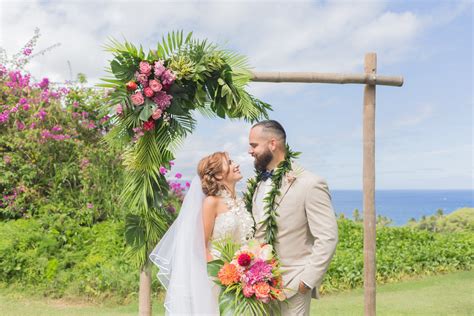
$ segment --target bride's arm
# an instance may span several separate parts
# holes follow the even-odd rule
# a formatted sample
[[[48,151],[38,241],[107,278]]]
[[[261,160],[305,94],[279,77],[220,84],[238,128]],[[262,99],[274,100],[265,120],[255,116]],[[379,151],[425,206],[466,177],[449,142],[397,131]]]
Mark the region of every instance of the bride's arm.
[[[207,260],[208,262],[213,260],[212,256],[209,249],[209,241],[212,235],[213,230],[219,201],[217,197],[209,196],[204,199],[203,204],[203,210],[202,215],[203,219],[204,235],[206,251]]]

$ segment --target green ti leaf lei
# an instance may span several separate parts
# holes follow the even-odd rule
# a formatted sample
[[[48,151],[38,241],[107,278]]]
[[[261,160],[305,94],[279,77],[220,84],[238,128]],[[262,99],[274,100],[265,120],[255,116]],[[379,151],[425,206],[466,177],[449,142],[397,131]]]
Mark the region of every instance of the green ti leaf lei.
[[[275,253],[276,255],[275,247],[278,230],[277,221],[276,221],[278,214],[276,211],[276,198],[281,195],[280,189],[282,184],[283,177],[292,169],[292,159],[296,159],[302,153],[298,152],[293,152],[287,144],[286,149],[285,159],[279,163],[272,177],[272,189],[267,194],[264,199],[265,206],[264,211],[265,215],[262,223],[265,228],[265,242],[273,247]],[[256,171],[257,176],[248,180],[248,184],[247,191],[244,195],[244,200],[247,210],[252,214],[253,201],[253,197],[259,182],[262,180],[261,174]]]

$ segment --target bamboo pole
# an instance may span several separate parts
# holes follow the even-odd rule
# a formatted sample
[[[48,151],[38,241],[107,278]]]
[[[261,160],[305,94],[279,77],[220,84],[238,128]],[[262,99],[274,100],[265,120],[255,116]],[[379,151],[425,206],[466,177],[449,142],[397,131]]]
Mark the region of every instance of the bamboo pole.
[[[317,83],[351,84],[387,85],[388,86],[403,86],[403,77],[399,76],[379,76],[374,73],[356,74],[328,73],[304,72],[252,72],[251,80],[257,82],[272,82]]]
[[[139,316],[151,316],[152,314],[151,288],[151,282],[152,284],[151,275],[151,269],[148,263],[146,266],[141,269],[140,274],[139,297]]]
[[[375,206],[375,124],[376,86],[373,84],[366,84],[364,91],[363,118],[363,203],[364,225],[364,316],[374,316],[376,313],[376,227]],[[368,75],[375,75],[377,62],[375,53],[369,53],[365,55],[365,73]]]

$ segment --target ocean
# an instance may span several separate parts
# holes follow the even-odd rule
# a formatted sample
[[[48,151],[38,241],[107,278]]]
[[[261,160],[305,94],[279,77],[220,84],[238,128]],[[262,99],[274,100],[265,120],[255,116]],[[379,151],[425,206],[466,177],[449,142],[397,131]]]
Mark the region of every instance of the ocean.
[[[410,218],[420,219],[423,215],[428,216],[434,215],[438,209],[442,209],[445,215],[459,208],[466,207],[474,207],[474,190],[377,190],[375,196],[376,210],[376,214],[385,216],[393,220],[392,225],[403,225],[407,223]],[[331,190],[332,202],[337,214],[343,213],[347,217],[352,218],[353,210],[358,209],[362,214],[362,202],[363,196],[362,191],[354,190]]]

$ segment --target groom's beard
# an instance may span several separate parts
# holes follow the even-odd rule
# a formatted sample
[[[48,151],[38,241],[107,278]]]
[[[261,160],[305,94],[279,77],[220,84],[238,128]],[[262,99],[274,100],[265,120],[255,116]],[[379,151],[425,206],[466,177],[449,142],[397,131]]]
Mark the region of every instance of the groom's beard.
[[[255,156],[254,165],[257,171],[262,172],[266,171],[267,169],[267,167],[272,160],[273,158],[273,153],[269,150],[267,150],[264,152],[259,156]]]

